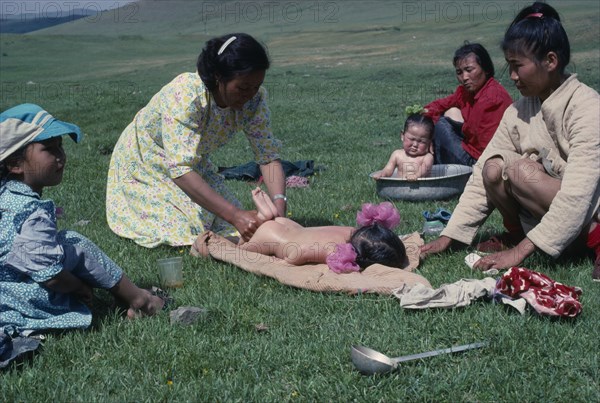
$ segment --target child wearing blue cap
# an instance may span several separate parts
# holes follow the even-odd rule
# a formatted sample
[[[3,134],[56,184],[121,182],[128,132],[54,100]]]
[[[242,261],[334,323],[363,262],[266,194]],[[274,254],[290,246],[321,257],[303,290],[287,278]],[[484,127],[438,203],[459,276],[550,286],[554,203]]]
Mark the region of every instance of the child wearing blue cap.
[[[164,301],[147,290],[136,287],[116,264],[88,239],[73,231],[57,231],[54,202],[40,198],[44,187],[58,185],[61,181],[67,157],[62,146],[62,137],[67,134],[77,143],[83,138],[79,127],[56,119],[40,107],[32,104],[21,104],[0,114],[0,328],[4,334],[26,334],[33,331],[49,329],[84,328],[91,324],[91,313],[88,307],[93,297],[93,288],[104,288],[128,305],[127,316],[133,318],[141,315],[154,315],[162,309]]]

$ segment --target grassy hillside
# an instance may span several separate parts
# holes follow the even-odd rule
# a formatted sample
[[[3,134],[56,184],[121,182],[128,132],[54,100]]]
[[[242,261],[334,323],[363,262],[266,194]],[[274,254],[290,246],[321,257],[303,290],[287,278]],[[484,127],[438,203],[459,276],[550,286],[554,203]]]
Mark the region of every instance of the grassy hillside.
[[[307,2],[277,3],[237,2],[150,1],[143,0],[118,9],[102,11],[101,16],[86,18],[26,35],[1,35],[0,39],[3,94],[0,104],[2,108],[28,99],[50,105],[56,100],[80,107],[97,109],[96,103],[108,94],[117,94],[120,100],[132,106],[126,110],[131,114],[176,73],[195,70],[195,60],[205,40],[211,36],[234,31],[247,31],[265,42],[273,60],[273,68],[265,83],[274,97],[272,107],[284,106],[294,91],[312,91],[311,80],[318,80],[317,88],[324,89],[315,98],[331,97],[338,86],[353,86],[361,98],[371,92],[371,87],[383,84],[392,93],[396,103],[426,102],[441,94],[449,93],[455,85],[450,62],[453,50],[465,40],[478,41],[487,47],[496,63],[497,75],[514,97],[518,96],[507,76],[498,44],[503,31],[515,13],[515,2],[499,2],[487,7],[456,8],[456,2],[439,2],[425,3],[390,1]],[[583,81],[598,89],[600,85],[597,69],[600,58],[599,4],[593,1],[569,2],[568,10],[561,10],[573,48],[571,71],[579,73]],[[287,76],[289,72],[306,76],[297,85]],[[297,4],[305,6],[298,12]]]
[[[206,39],[212,36],[237,31],[250,32],[268,45],[273,61],[274,70],[298,68],[302,70],[313,69],[335,75],[339,71],[359,69],[381,70],[402,80],[403,69],[420,69],[423,74],[411,82],[401,82],[408,87],[442,83],[452,88],[455,82],[449,67],[453,50],[465,40],[482,42],[492,54],[499,74],[503,71],[503,59],[498,44],[503,31],[515,13],[515,3],[501,2],[477,6],[458,8],[455,2],[402,2],[398,1],[298,2],[289,3],[160,1],[143,0],[114,10],[104,10],[101,14],[24,35],[2,35],[1,46],[2,81],[13,83],[22,81],[40,83],[60,81],[80,83],[113,80],[131,80],[142,85],[153,81],[163,83],[179,71],[193,70],[196,57]],[[599,58],[599,5],[592,1],[569,2],[569,10],[562,10],[573,48],[572,71],[578,72],[586,82],[596,88],[600,87],[598,77],[591,69],[597,67]],[[508,87],[512,87],[505,74],[499,77]]]
[[[526,265],[565,283],[582,287],[584,312],[576,321],[556,321],[529,313],[524,316],[490,303],[479,302],[461,310],[402,311],[395,299],[367,294],[356,296],[319,294],[290,288],[218,262],[192,259],[185,250],[164,247],[148,250],[115,236],[105,221],[105,178],[112,148],[124,128],[157,90],[181,71],[194,71],[196,58],[205,40],[214,35],[245,30],[267,43],[273,63],[264,83],[269,90],[274,132],[283,142],[285,160],[310,159],[327,169],[311,178],[308,189],[288,189],[290,215],[304,225],[353,225],[360,203],[380,201],[367,174],[383,166],[392,150],[401,146],[398,137],[406,105],[426,102],[451,92],[457,86],[451,63],[453,51],[466,40],[482,42],[493,55],[498,77],[514,97],[518,96],[508,78],[497,43],[522,2],[302,1],[296,2],[190,1],[145,1],[102,13],[101,18],[80,20],[25,35],[0,34],[0,110],[22,102],[38,102],[59,118],[79,124],[87,137],[80,146],[65,140],[69,161],[62,185],[44,192],[66,211],[58,225],[79,231],[97,243],[141,285],[156,284],[156,258],[184,255],[185,287],[173,292],[177,305],[203,306],[211,311],[206,321],[187,328],[169,326],[167,314],[129,324],[112,311],[99,309],[91,331],[52,335],[34,361],[0,376],[0,388],[6,401],[443,401],[600,401],[598,334],[600,326],[600,287],[591,281],[591,265],[588,258],[553,260],[539,253],[526,260]],[[593,88],[600,89],[600,3],[585,1],[553,2],[563,17],[573,51],[572,71]],[[415,363],[390,376],[366,378],[353,371],[348,350],[351,344],[365,344],[391,355],[408,354],[486,339],[492,344],[484,350]],[[465,278],[482,278],[463,264],[465,250],[429,258],[418,269],[435,286]],[[422,210],[453,209],[457,200],[427,203],[396,202],[402,214],[402,233],[422,230]],[[216,165],[229,166],[247,162],[252,156],[242,136],[211,157]],[[251,184],[233,181],[230,185],[248,207]],[[481,238],[501,228],[501,219],[495,212],[482,229]],[[262,323],[268,330],[259,332],[255,326]],[[260,17],[252,7],[262,7]]]
[[[75,117],[84,129],[101,127],[113,142],[136,111],[163,85],[181,71],[195,71],[195,60],[203,44],[210,36],[235,31],[248,31],[266,43],[274,63],[265,83],[270,92],[276,132],[286,140],[295,141],[300,132],[307,139],[305,127],[318,124],[319,119],[309,119],[353,101],[358,117],[378,121],[370,130],[392,134],[402,122],[404,105],[423,103],[452,91],[456,84],[450,62],[453,50],[465,40],[481,42],[488,48],[496,64],[497,77],[515,98],[519,96],[509,79],[498,44],[503,31],[515,13],[515,4],[510,2],[493,2],[494,6],[456,9],[455,2],[422,3],[393,1],[303,2],[277,3],[268,9],[266,3],[238,2],[149,1],[144,0],[115,10],[105,10],[98,19],[83,19],[26,35],[0,35],[0,57],[2,92],[0,108],[27,101],[42,103],[49,109]],[[578,1],[561,11],[570,36],[573,52],[571,71],[577,72],[582,80],[596,89],[600,88],[598,65],[600,58],[600,6],[594,1]],[[307,104],[308,114],[288,116],[300,100]],[[374,109],[372,101],[378,98],[389,99],[383,111]],[[353,100],[339,98],[344,88],[353,91]],[[248,4],[262,6],[259,20]],[[297,124],[287,138],[290,122]],[[297,4],[305,6],[295,13]]]

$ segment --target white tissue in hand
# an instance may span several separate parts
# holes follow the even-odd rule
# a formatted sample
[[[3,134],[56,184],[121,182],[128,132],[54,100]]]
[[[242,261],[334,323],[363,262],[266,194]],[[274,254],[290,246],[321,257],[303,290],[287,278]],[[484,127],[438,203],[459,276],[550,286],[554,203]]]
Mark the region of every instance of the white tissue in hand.
[[[483,257],[475,253],[469,253],[465,258],[465,262],[469,267],[469,268],[473,269],[474,264]]]
[[[483,257],[476,253],[471,253],[465,257],[465,262],[472,270],[473,268],[474,264],[482,258]],[[495,275],[499,273],[500,272],[496,269],[494,268],[483,271],[482,273],[488,275]]]

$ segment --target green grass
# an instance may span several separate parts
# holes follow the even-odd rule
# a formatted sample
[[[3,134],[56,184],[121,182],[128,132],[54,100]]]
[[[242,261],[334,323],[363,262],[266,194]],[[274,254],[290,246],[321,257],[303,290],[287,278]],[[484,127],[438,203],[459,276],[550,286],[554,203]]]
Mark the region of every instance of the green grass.
[[[92,329],[49,336],[42,351],[32,361],[0,374],[0,387],[4,401],[582,401],[600,401],[598,333],[600,328],[600,287],[591,281],[590,259],[554,260],[537,253],[524,264],[566,284],[582,287],[583,314],[575,320],[554,320],[528,313],[524,317],[504,307],[481,301],[457,310],[404,311],[395,298],[373,295],[321,294],[290,288],[219,262],[193,259],[182,249],[163,247],[147,250],[114,235],[106,225],[104,196],[110,152],[124,127],[157,90],[182,71],[193,71],[198,51],[207,37],[232,31],[247,31],[266,42],[274,63],[264,82],[269,91],[274,133],[283,141],[286,160],[311,159],[327,169],[310,178],[310,188],[288,190],[291,217],[306,225],[330,224],[352,225],[360,203],[380,201],[367,174],[383,166],[392,150],[398,147],[405,106],[425,102],[451,92],[456,84],[450,61],[454,49],[466,39],[482,41],[493,55],[499,78],[516,98],[497,45],[513,14],[514,2],[499,2],[505,14],[496,20],[433,21],[404,13],[401,6],[417,2],[320,2],[337,7],[337,22],[328,23],[305,19],[293,24],[283,20],[219,24],[217,16],[203,24],[197,2],[179,2],[179,6],[165,7],[166,2],[153,1],[140,3],[137,24],[80,21],[27,35],[0,35],[0,110],[22,102],[37,102],[59,118],[79,124],[87,137],[79,146],[65,140],[69,161],[63,184],[44,193],[67,213],[59,225],[86,234],[120,264],[135,282],[145,287],[157,283],[156,259],[176,255],[184,256],[185,287],[172,293],[178,306],[201,306],[210,310],[206,319],[190,327],[170,326],[167,315],[128,323],[111,308],[112,300],[105,292],[97,293],[107,306],[99,305]],[[599,90],[599,5],[592,1],[554,3],[563,16],[573,51],[573,69],[589,85]],[[489,348],[403,365],[401,371],[385,376],[363,377],[352,368],[349,346],[362,343],[392,356],[414,353],[489,339]],[[463,278],[482,278],[463,263],[466,250],[429,258],[417,270],[436,286]],[[438,207],[455,208],[456,200],[431,203],[396,203],[403,217],[401,232],[419,231],[422,225],[421,211]],[[242,136],[212,157],[218,165],[229,166],[248,162],[252,156]],[[230,186],[249,208],[251,183],[231,182]],[[481,236],[501,229],[501,219],[495,212],[480,231]],[[255,330],[260,323],[268,327],[264,332]]]

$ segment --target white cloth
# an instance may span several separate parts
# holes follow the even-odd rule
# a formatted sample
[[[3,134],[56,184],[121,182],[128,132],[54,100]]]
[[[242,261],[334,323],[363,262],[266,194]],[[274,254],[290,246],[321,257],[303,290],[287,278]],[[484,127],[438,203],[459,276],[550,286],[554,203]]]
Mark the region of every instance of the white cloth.
[[[448,308],[463,307],[469,305],[473,300],[485,297],[491,297],[494,291],[496,282],[494,278],[488,277],[481,280],[473,279],[463,279],[451,284],[443,284],[439,289],[434,289],[418,283],[412,285],[406,284],[399,288],[393,291],[393,295],[399,299],[401,307],[409,309],[442,308]]]
[[[492,298],[495,292],[496,280],[490,277],[482,279],[463,279],[451,284],[444,284],[437,289],[432,288],[420,283],[411,284],[407,283],[393,291],[393,295],[400,300],[401,308],[412,309],[441,308],[453,308],[462,307],[470,305],[471,301],[481,298]],[[520,314],[524,314],[527,302],[524,298],[519,298],[514,300],[508,297],[502,296],[499,300],[502,304],[508,305],[516,309]]]

